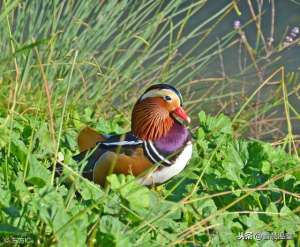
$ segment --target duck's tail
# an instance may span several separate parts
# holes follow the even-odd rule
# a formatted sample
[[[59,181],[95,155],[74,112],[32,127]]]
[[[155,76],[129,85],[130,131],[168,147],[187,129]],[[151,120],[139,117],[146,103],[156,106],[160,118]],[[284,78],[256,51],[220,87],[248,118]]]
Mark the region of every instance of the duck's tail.
[[[105,141],[109,136],[99,134],[97,131],[87,126],[82,129],[79,134],[77,140],[78,145],[80,153],[80,154],[73,157],[76,161],[78,159],[76,158],[85,153],[85,151],[92,149],[97,145],[97,142]],[[57,161],[55,168],[55,175],[56,177],[60,177],[63,173],[63,158],[62,158]]]
[[[96,146],[97,142],[105,141],[106,140],[106,136],[100,134],[95,130],[89,127],[86,127],[82,129],[79,134],[77,140],[80,152],[82,152],[93,148]]]

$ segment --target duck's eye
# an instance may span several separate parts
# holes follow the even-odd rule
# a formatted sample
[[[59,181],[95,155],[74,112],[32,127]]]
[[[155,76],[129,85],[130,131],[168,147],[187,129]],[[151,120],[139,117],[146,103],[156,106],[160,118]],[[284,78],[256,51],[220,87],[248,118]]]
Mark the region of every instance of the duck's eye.
[[[173,100],[172,99],[170,96],[166,95],[165,97],[164,95],[164,100],[169,101]]]

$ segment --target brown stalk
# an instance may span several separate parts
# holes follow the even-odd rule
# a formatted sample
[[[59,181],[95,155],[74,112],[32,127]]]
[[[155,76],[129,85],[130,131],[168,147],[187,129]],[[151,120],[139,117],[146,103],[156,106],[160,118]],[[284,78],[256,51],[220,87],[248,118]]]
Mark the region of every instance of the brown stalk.
[[[48,114],[49,122],[50,133],[53,143],[56,143],[55,133],[54,126],[53,114],[51,106],[51,95],[48,80],[47,80],[43,65],[38,51],[36,47],[35,50],[37,57],[38,62],[41,72],[42,78],[44,83],[44,87],[47,99]]]

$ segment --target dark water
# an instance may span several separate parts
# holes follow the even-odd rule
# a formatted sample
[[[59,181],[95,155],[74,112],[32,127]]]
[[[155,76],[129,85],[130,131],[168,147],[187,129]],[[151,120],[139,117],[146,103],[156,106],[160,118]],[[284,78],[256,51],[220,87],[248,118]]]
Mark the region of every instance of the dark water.
[[[288,0],[278,1],[275,0],[275,10],[274,41],[275,46],[282,42],[282,40],[285,36],[284,34],[292,27],[300,27],[300,0],[298,4],[293,1]],[[239,1],[238,6],[242,16],[238,16],[235,11],[231,11],[231,13],[224,18],[219,27],[214,30],[209,37],[200,48],[199,51],[203,48],[221,38],[228,33],[233,30],[233,24],[235,20],[239,20],[242,25],[247,23],[251,19],[251,15],[247,1]],[[187,32],[194,29],[194,28],[227,5],[233,1],[228,0],[220,1],[213,1],[209,0],[206,4],[198,13],[193,16],[187,24]],[[289,49],[282,54],[281,64],[285,65],[286,69],[289,71],[299,71],[300,61],[300,46]],[[266,39],[270,37],[271,21],[271,5],[269,1],[263,1],[262,16],[262,23],[261,27]],[[226,62],[225,66],[228,73],[237,73],[236,67],[235,52],[229,51],[225,55]],[[255,48],[256,34],[256,29],[255,24],[250,24],[243,29],[247,35],[247,39],[254,49]],[[193,46],[193,42],[187,44],[182,50],[183,52],[189,50],[189,46]],[[256,1],[252,1],[254,10],[257,14],[258,13]],[[210,69],[212,73],[219,69],[218,64]]]
[[[262,59],[258,64],[263,80],[260,81],[255,69],[250,70],[243,74],[236,76],[241,72],[237,61],[247,59],[246,63],[250,63],[250,59],[246,52],[239,53],[239,47],[236,45],[222,53],[222,66],[220,60],[216,59],[214,62],[210,63],[204,71],[199,71],[199,77],[222,77],[225,73],[227,78],[234,78],[238,81],[229,85],[230,87],[221,92],[229,92],[241,90],[245,90],[245,96],[249,96],[269,75],[281,66],[284,66],[287,75],[292,72],[299,73],[300,67],[300,45],[294,45],[287,49],[281,52],[276,52],[267,59]],[[300,27],[300,2],[285,0],[275,1],[274,10],[274,24],[273,47],[281,46],[285,42],[286,38],[294,27]],[[239,20],[242,25],[252,19],[251,13],[249,8],[248,1],[239,1],[238,5],[241,15],[239,16],[236,11],[231,11],[218,26],[208,37],[202,45],[196,50],[194,55],[198,52],[200,53],[213,42],[221,38],[233,30],[233,25],[234,21]],[[204,7],[190,19],[185,30],[186,34],[191,31],[208,18],[233,1],[208,1]],[[271,1],[261,1],[251,1],[254,11],[258,14],[258,2],[262,2],[262,8],[261,29],[267,42],[270,37],[272,22],[272,8]],[[280,84],[265,86],[254,100],[259,104],[268,104],[278,90]],[[243,29],[246,35],[247,40],[254,50],[258,47],[256,42],[257,28],[253,22]],[[282,104],[272,110],[272,118],[280,119],[285,117],[284,107]],[[298,96],[295,94],[289,97],[289,101],[294,108],[299,112],[300,108],[299,89]],[[203,95],[209,89],[209,83],[202,83],[194,88],[198,95]],[[225,108],[223,112],[233,115],[243,103],[237,97],[235,106],[229,109]],[[197,39],[188,42],[181,48],[180,52],[184,54],[197,43]],[[300,126],[299,121],[294,114],[290,115],[296,119],[292,121],[293,127],[293,132],[300,135]],[[215,101],[207,104],[203,104],[203,108],[209,112],[213,109],[219,110]],[[280,120],[276,126],[283,131],[282,134],[286,133],[287,127],[285,120]],[[295,79],[287,85],[289,91],[296,88],[299,83],[300,79]],[[272,139],[273,135],[267,135],[258,138],[267,139]],[[187,1],[187,5],[195,1]],[[259,58],[260,53],[258,49],[257,58]],[[279,80],[279,77],[275,77],[274,80]],[[300,37],[299,34],[295,39]],[[261,56],[265,56],[262,52]],[[279,60],[274,63],[277,58]]]

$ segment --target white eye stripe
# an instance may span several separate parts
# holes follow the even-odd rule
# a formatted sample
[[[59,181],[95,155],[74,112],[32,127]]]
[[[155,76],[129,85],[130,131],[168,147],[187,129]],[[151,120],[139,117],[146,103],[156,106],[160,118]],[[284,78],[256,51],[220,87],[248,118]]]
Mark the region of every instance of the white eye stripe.
[[[169,101],[170,101],[170,100],[165,98],[166,97],[171,97],[171,100],[175,99],[178,98],[179,102],[180,100],[180,99],[175,93],[168,89],[163,89],[157,90],[159,89],[154,89],[145,93],[140,99],[140,101],[144,100],[148,98],[155,97],[162,97],[164,100]]]

